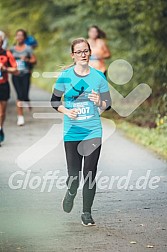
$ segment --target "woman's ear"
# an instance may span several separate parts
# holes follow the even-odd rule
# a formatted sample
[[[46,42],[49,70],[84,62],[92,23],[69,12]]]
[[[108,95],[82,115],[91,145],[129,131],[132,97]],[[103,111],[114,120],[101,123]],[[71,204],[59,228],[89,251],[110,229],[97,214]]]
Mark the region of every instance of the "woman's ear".
[[[71,53],[71,57],[74,61],[74,53]]]

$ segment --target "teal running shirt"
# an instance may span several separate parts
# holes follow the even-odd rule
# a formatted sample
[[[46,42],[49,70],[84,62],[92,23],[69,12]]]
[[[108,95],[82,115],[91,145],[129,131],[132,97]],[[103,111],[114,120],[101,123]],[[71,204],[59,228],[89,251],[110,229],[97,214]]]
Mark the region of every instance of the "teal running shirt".
[[[55,85],[55,93],[59,93],[64,94],[64,106],[68,109],[78,108],[78,114],[76,119],[72,119],[65,115],[64,116],[64,141],[79,141],[86,140],[94,138],[102,138],[102,128],[99,111],[98,107],[88,98],[88,95],[92,93],[92,89],[93,90],[101,95],[109,91],[108,84],[106,78],[102,72],[90,67],[90,73],[85,76],[81,76],[74,72],[74,66],[63,71],[58,78]]]

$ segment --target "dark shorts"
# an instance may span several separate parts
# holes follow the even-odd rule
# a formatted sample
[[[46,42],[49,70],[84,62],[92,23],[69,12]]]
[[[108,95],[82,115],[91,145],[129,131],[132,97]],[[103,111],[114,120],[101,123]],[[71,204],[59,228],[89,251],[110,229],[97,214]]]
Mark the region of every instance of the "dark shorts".
[[[0,101],[7,101],[10,97],[10,87],[8,82],[5,83],[1,84],[0,85]]]
[[[17,95],[17,99],[20,101],[29,101],[29,97],[30,81],[30,75],[28,72],[27,74],[17,75],[18,76],[14,75],[12,77],[13,84]]]

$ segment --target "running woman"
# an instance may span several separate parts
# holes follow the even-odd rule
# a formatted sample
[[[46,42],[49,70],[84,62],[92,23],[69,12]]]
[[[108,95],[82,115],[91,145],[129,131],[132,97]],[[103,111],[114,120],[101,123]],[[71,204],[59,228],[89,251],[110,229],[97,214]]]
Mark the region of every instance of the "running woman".
[[[16,101],[17,109],[17,125],[20,126],[24,125],[25,121],[24,119],[23,112],[22,101],[24,101],[28,103],[29,109],[30,107],[29,91],[30,87],[31,68],[31,64],[35,64],[36,62],[36,58],[34,55],[31,47],[25,44],[25,42],[27,35],[25,30],[21,29],[20,29],[16,31],[16,45],[14,46],[10,49],[16,60],[19,73],[18,75],[13,75],[12,78],[15,90],[17,94],[17,103]]]
[[[88,31],[88,41],[90,45],[92,53],[92,56],[91,54],[89,65],[101,71],[106,75],[106,68],[104,60],[110,58],[111,56],[110,50],[109,49],[104,39],[106,38],[106,34],[97,26],[93,25],[95,26],[91,26]]]
[[[4,40],[4,36],[1,36],[2,34],[0,36],[0,146],[2,141],[3,142],[5,137],[4,134],[3,127],[5,119],[6,110],[7,104],[7,102],[10,96],[10,89],[8,79],[8,73],[15,73],[17,69],[17,65],[15,60],[13,56],[10,51],[7,51],[2,48]]]
[[[82,161],[84,161],[83,168],[84,184],[83,189],[83,212],[81,216],[83,226],[95,225],[91,212],[96,189],[96,186],[95,179],[101,147],[102,129],[99,110],[105,110],[110,109],[111,101],[108,85],[107,81],[103,73],[89,66],[89,59],[91,55],[91,51],[90,46],[86,39],[82,38],[78,38],[73,41],[71,47],[71,56],[74,61],[74,65],[64,70],[59,77],[56,82],[53,94],[51,100],[52,107],[58,111],[64,114],[64,144],[66,155],[68,173],[68,177],[66,183],[68,189],[63,200],[63,208],[65,212],[70,213],[73,207],[73,202],[78,190],[81,175],[82,165]],[[61,99],[64,94],[64,99],[65,103],[63,106]],[[89,186],[89,182],[92,182],[91,186]]]

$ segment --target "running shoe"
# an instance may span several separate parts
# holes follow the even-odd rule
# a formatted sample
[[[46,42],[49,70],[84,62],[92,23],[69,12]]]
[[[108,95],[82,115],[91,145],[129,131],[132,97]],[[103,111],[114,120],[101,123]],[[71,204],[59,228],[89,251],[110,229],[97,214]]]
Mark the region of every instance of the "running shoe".
[[[93,219],[91,215],[92,214],[88,212],[84,212],[83,214],[82,212],[81,218],[83,227],[84,226],[95,226],[96,225],[94,220]]]
[[[77,193],[71,194],[68,189],[63,200],[63,205],[62,203],[63,207],[63,210],[68,213],[70,213],[73,207],[73,205],[74,199]]]
[[[0,143],[4,141],[5,136],[3,130],[4,129],[0,129]]]
[[[24,116],[19,115],[17,118],[17,125],[19,126],[23,126],[25,123]]]

